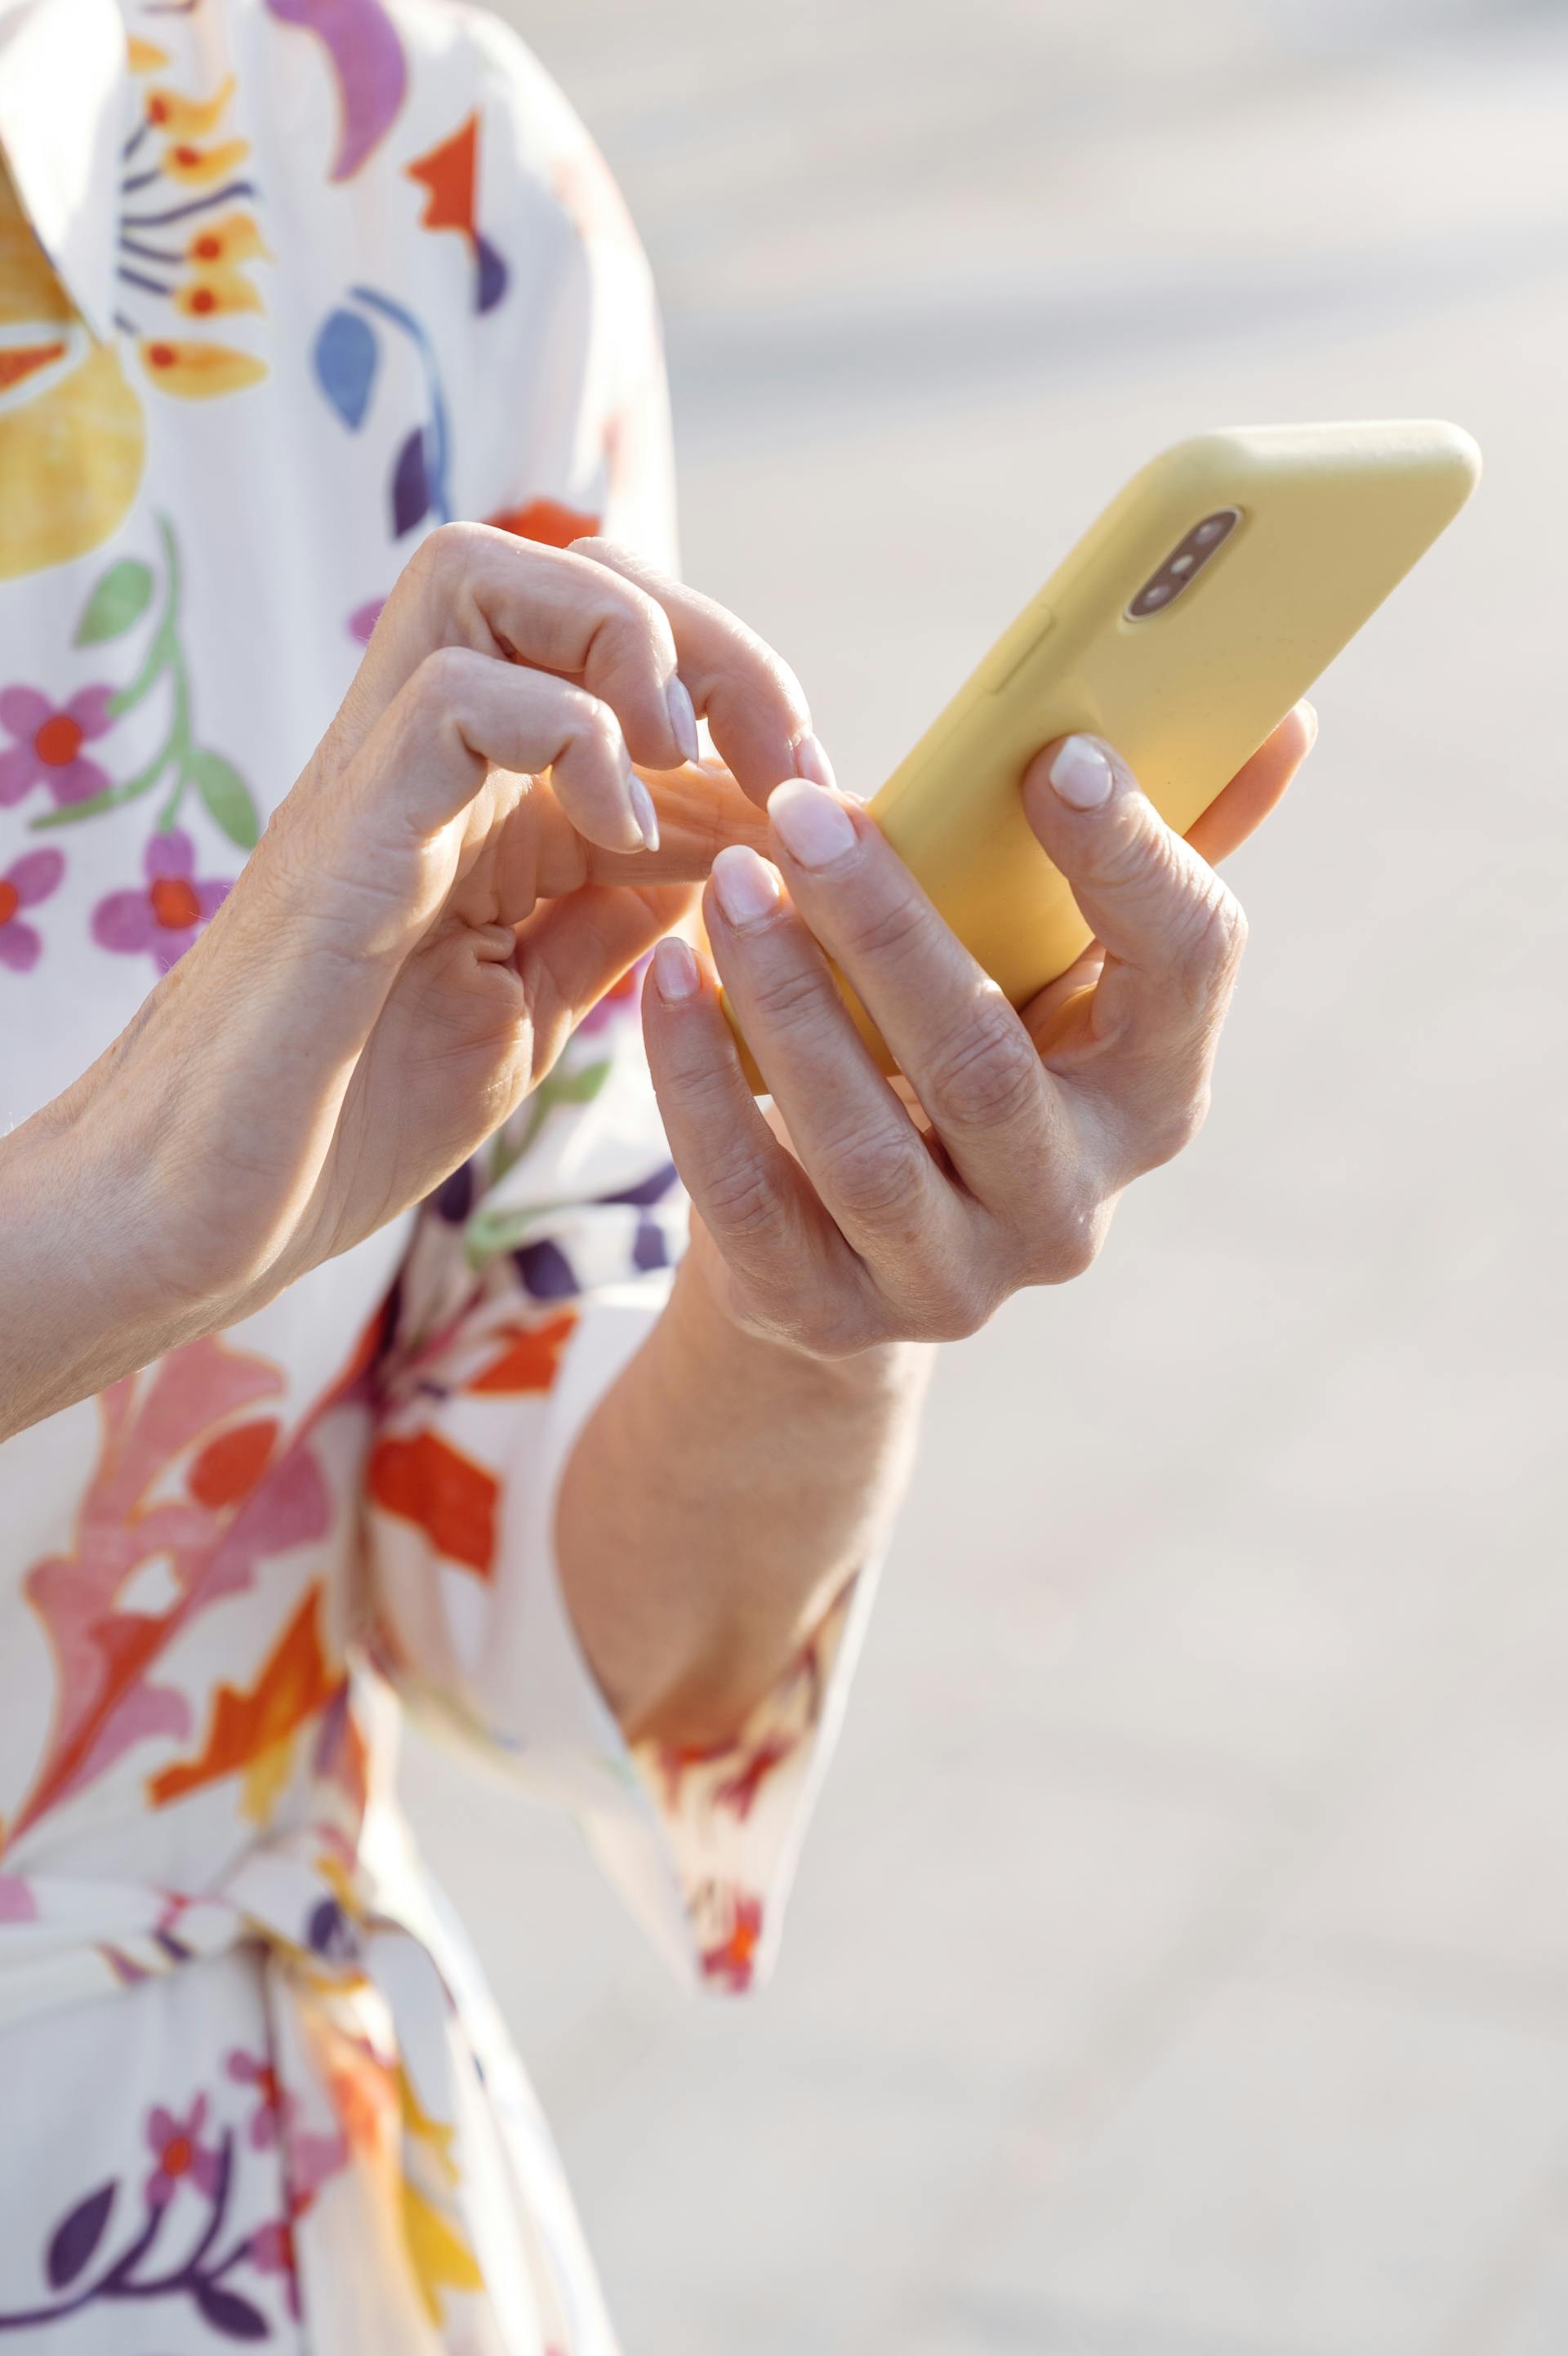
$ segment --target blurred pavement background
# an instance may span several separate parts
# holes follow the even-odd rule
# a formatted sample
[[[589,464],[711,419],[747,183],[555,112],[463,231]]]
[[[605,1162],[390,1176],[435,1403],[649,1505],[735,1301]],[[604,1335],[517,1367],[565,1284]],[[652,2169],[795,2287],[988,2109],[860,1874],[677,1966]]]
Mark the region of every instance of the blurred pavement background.
[[[1068,1291],[1023,1299],[946,1362],[842,1750],[804,1858],[779,1980],[755,2007],[693,2003],[666,1982],[566,1826],[419,1748],[406,1781],[427,1849],[468,1917],[563,2141],[631,2356],[1560,2356],[1568,2346],[1568,1572],[1563,1526],[1566,855],[1562,703],[1568,535],[1568,12],[1452,0],[802,0],[768,10],[710,0],[507,0],[599,136],[644,229],[668,306],[690,573],[763,628],[799,669],[842,775],[874,786],[1101,502],[1154,448],[1207,423],[1409,412],[1453,415],[1481,439],[1490,471],[1475,508],[1320,688],[1323,740],[1288,809],[1236,863],[1253,937],[1210,1124],[1195,1151],[1128,1197],[1102,1266]]]

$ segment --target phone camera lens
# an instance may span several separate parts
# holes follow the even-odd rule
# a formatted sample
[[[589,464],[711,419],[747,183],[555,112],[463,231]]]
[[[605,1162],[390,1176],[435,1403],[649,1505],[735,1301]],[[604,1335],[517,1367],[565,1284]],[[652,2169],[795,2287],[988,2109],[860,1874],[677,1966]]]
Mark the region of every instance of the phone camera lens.
[[[1241,510],[1236,507],[1213,512],[1192,526],[1162,564],[1137,593],[1125,610],[1126,619],[1138,620],[1160,610],[1187,588],[1241,520]]]

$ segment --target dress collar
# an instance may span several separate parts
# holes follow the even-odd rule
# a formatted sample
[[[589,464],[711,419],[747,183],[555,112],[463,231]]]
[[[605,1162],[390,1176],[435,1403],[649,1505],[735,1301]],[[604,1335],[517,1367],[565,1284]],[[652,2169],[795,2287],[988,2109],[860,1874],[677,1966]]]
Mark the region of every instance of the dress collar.
[[[113,330],[114,262],[119,197],[119,150],[128,124],[129,95],[125,32],[115,0],[0,0],[0,147],[17,197],[60,280],[94,336],[107,341]]]

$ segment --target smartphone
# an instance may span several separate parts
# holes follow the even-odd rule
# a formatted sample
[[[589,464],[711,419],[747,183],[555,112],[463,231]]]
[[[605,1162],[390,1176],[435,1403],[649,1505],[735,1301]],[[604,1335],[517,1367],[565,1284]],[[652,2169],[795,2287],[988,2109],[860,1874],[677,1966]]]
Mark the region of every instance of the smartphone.
[[[1130,481],[1006,631],[869,805],[872,815],[950,926],[1017,1007],[1073,964],[1091,937],[1066,880],[1043,851],[1024,815],[1019,786],[1030,759],[1053,738],[1090,731],[1116,746],[1167,822],[1185,832],[1458,512],[1479,477],[1481,454],[1469,435],[1448,423],[1414,421],[1273,426],[1207,432],[1166,449]],[[855,1022],[886,1071],[895,1068],[874,1026],[841,980]],[[746,1054],[748,1078],[763,1086]]]

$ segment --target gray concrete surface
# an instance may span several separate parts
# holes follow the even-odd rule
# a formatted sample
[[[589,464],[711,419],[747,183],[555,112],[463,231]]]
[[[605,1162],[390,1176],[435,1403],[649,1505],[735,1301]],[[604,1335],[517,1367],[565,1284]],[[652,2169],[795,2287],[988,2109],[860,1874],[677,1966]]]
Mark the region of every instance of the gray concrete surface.
[[[1061,6],[1058,0],[839,0],[765,10],[711,0],[510,0],[602,138],[643,223],[666,296],[682,449],[687,566],[789,653],[844,774],[873,784],[1103,498],[1155,446],[1209,422],[1407,412],[1455,415],[1488,452],[1483,496],[1321,688],[1322,743],[1289,808],[1236,864],[1254,930],[1211,1123],[1192,1154],[1129,1197],[1102,1266],[1068,1292],[1021,1300],[946,1364],[841,1755],[804,1861],[779,1982],[755,2008],[695,2006],[671,1991],[564,1826],[420,1751],[406,1779],[423,1836],[468,1915],[561,2133],[632,2356],[1557,2356],[1568,2344],[1568,1575],[1563,1526],[1565,786],[1561,719],[1568,541],[1568,16],[1559,8],[1324,0]]]

